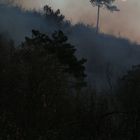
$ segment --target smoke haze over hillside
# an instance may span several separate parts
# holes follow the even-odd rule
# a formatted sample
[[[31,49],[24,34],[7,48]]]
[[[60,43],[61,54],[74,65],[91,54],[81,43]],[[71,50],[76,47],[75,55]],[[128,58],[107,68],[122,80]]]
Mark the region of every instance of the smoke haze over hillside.
[[[83,24],[75,24],[77,25],[66,24],[64,21],[61,28],[66,33],[69,38],[70,42],[76,46],[78,50],[76,54],[80,57],[84,57],[88,60],[86,65],[88,76],[88,80],[95,84],[96,82],[96,86],[100,86],[105,84],[106,83],[107,84],[106,78],[108,69],[111,71],[112,75],[112,80],[116,79],[119,75],[127,70],[133,65],[140,64],[140,46],[134,43],[129,42],[127,39],[119,38],[110,35],[104,34],[99,34],[98,37],[95,32],[95,28],[90,27]],[[0,20],[1,18],[0,27],[0,32],[3,33],[7,33],[9,36],[11,38],[17,42],[19,42],[23,41],[25,36],[27,36],[31,35],[31,30],[34,29],[49,33],[54,31],[58,29],[57,24],[54,18],[54,21],[50,21],[50,19],[37,13],[28,11],[28,12],[22,10],[18,8],[4,5],[0,5]]]
[[[126,2],[120,1],[122,0],[117,0],[115,4],[119,7],[120,11],[121,12],[117,12],[111,13],[108,11],[104,9],[101,10],[101,21],[100,23],[101,31],[107,33],[117,35],[121,35],[121,36],[129,38],[130,40],[139,42],[140,30],[139,26],[140,22],[139,16],[140,10],[140,2],[137,0],[127,0]],[[78,1],[72,0],[59,0],[55,1],[47,0],[6,0],[9,1],[13,1],[17,4],[27,9],[34,9],[32,8],[40,9],[46,4],[47,4],[51,5],[54,9],[58,9],[59,8],[66,17],[66,18],[71,20],[74,24],[80,22],[82,22],[86,24],[95,25],[96,23],[96,7],[92,7],[90,4],[89,0],[82,0]],[[82,8],[82,12],[81,10]]]
[[[138,18],[140,11],[140,2],[137,0],[100,0],[102,6],[100,9],[99,0],[93,0],[98,7],[92,7],[89,0],[0,0],[0,140],[92,140],[140,140],[140,42],[139,38],[140,34],[140,18]],[[114,5],[110,5],[111,1],[116,3],[121,11]],[[112,13],[106,9],[120,11]],[[100,24],[98,29],[98,20]],[[99,18],[96,18],[96,13]]]

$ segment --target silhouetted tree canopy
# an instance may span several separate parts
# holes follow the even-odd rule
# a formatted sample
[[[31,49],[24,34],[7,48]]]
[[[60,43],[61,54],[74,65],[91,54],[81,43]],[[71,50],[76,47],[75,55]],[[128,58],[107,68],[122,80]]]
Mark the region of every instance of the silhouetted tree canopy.
[[[70,44],[66,41],[68,40],[66,36],[64,35],[62,31],[57,32],[53,33],[51,37],[47,36],[48,35],[43,34],[38,31],[33,30],[32,33],[32,38],[26,38],[26,42],[25,43],[30,46],[32,46],[36,48],[40,47],[46,51],[52,54],[56,55],[56,56],[61,64],[65,66],[64,68],[64,72],[66,72],[73,76],[79,84],[83,85],[83,87],[85,83],[84,80],[85,76],[86,76],[84,72],[85,70],[84,64],[86,61],[86,59],[80,59],[79,61],[75,55],[75,52],[76,50],[73,45]]]
[[[50,137],[57,135],[53,133],[60,131],[58,128],[68,120],[74,118],[73,114],[76,110],[69,104],[71,104],[68,98],[69,94],[71,91],[71,82],[75,87],[80,85],[81,89],[84,83],[85,85],[84,76],[85,78],[84,69],[84,65],[85,59],[78,60],[74,53],[76,50],[71,44],[67,43],[67,37],[60,31],[56,32],[50,37],[37,31],[33,30],[33,34],[31,38],[26,37],[25,41],[20,47],[16,48],[14,47],[12,42],[8,42],[5,40],[0,41],[0,81],[1,85],[0,92],[0,129],[1,133],[0,135],[0,139],[8,139],[12,140],[19,139],[34,139],[38,140],[42,138],[45,139],[54,139]]]
[[[99,26],[100,14],[100,9],[101,7],[105,7],[107,9],[112,12],[115,11],[119,11],[119,8],[118,10],[117,6],[111,4],[116,1],[114,0],[90,0],[90,1],[92,5],[93,6],[97,6],[98,7],[97,16],[96,30],[97,34],[99,30]]]
[[[111,11],[118,11],[118,8],[115,6],[111,4],[116,1],[114,0],[90,0],[90,2],[91,2],[93,6],[97,6],[101,7],[105,6],[104,7]]]
[[[64,20],[65,17],[63,17],[65,16],[61,14],[59,9],[55,11],[50,7],[50,6],[46,5],[44,7],[44,12],[45,16],[51,20],[55,21],[57,24],[61,24]]]
[[[20,46],[16,47],[13,42],[6,39],[0,36],[0,140],[81,140],[116,140],[120,139],[127,140],[140,140],[140,111],[139,100],[140,66],[136,66],[125,75],[119,82],[119,87],[117,91],[117,95],[113,93],[115,89],[114,84],[111,83],[112,77],[111,71],[108,66],[106,70],[107,81],[111,90],[102,90],[102,94],[97,94],[95,89],[88,87],[82,88],[86,85],[85,78],[85,59],[78,59],[75,54],[76,50],[74,46],[69,42],[67,36],[61,31],[57,31],[50,35],[34,30],[33,29],[31,37],[26,37],[24,42]],[[106,51],[105,55],[109,55],[106,46],[108,46],[111,52],[115,52],[124,46],[126,52],[128,45],[129,51],[124,55],[129,54],[137,53],[129,48],[133,47],[138,47],[138,45],[131,46],[128,40],[121,39],[117,39],[111,36],[101,35],[99,40],[96,35],[92,36],[97,42],[92,41],[94,47],[101,47],[102,51]],[[106,56],[105,60],[100,62],[100,56],[98,57],[94,56],[97,51],[93,52],[90,46],[87,56],[92,61],[88,64],[91,69],[89,76],[94,68],[97,72],[93,77],[95,76],[100,83],[102,79],[97,78],[97,74],[103,74],[102,65],[106,64]],[[80,37],[80,48],[87,53],[83,46],[89,47],[88,39],[90,28],[89,28],[87,33],[87,27],[81,25],[77,25],[74,30],[77,29],[73,36],[76,40]],[[59,11],[53,12],[49,6],[46,10],[46,16],[53,15],[52,17],[58,19],[59,24],[63,19]],[[81,32],[81,29],[85,31],[85,36],[80,36]],[[117,49],[112,51],[112,46],[120,47]],[[129,58],[130,55],[128,55],[120,58]],[[121,59],[117,59],[114,65],[120,60]],[[99,68],[95,69],[98,64]],[[112,53],[110,58],[113,58]],[[110,43],[104,43],[108,41]],[[111,60],[112,63],[115,62]]]
[[[140,133],[140,99],[140,65],[136,65],[138,66],[134,66],[125,76],[124,75],[120,82],[119,86],[118,95],[121,102],[122,108],[124,110],[127,112],[127,115],[125,119],[125,124],[127,124],[124,131],[126,131],[128,136],[132,139],[138,140],[140,137],[139,133]]]
[[[140,93],[139,95],[140,87],[140,65],[136,65],[138,66],[135,66],[131,69],[133,70],[128,71],[128,72],[122,79],[120,83],[120,89],[119,87],[120,94],[118,95],[120,95],[123,102],[123,103],[128,110],[131,110],[136,111],[138,109],[139,111],[140,107],[139,105],[140,99]]]

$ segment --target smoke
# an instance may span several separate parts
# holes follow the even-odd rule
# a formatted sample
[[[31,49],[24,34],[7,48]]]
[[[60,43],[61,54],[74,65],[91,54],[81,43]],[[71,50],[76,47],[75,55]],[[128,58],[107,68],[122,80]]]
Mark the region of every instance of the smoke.
[[[103,33],[98,35],[95,33],[95,29],[89,26],[86,26],[82,24],[78,24],[80,25],[75,25],[73,28],[73,32],[71,36],[73,43],[77,45],[78,47],[78,54],[80,57],[83,56],[88,59],[87,63],[87,67],[88,75],[89,75],[88,80],[95,85],[98,89],[102,87],[103,88],[107,87],[108,85],[109,87],[108,82],[112,82],[112,86],[116,84],[116,79],[120,78],[124,73],[134,65],[136,65],[140,64],[140,45],[133,43],[128,40],[124,38],[112,36],[112,35],[103,34]]]
[[[140,42],[139,38],[140,34],[140,28],[138,28],[140,23],[139,12],[140,14],[140,1],[136,0],[127,0],[126,2],[122,2],[122,0],[116,0],[115,4],[120,10],[120,12],[115,12],[111,13],[105,9],[101,9],[100,18],[100,29],[102,32],[111,34],[116,35],[120,35],[124,37],[126,37],[134,41]],[[78,22],[82,22],[85,24],[95,25],[96,23],[96,17],[97,9],[96,7],[92,7],[89,1],[90,0],[77,0],[79,1],[71,0],[2,0],[5,1],[11,1],[15,4],[17,4],[21,6],[26,9],[38,9],[42,8],[43,5],[47,4],[51,5],[54,9],[56,9],[60,8],[61,12],[65,15],[67,19],[71,20],[73,24],[77,24]]]
[[[42,31],[46,30],[46,31],[50,33],[52,31],[57,30],[57,27],[51,22],[53,21],[47,21],[45,17],[41,16],[42,15],[38,13],[34,11],[35,12],[24,11],[17,7],[13,7],[9,5],[8,6],[3,4],[1,4],[0,7],[0,20],[1,18],[0,27],[0,32],[8,35],[9,37],[17,42],[21,42],[24,38],[25,36],[29,36],[31,32],[32,29],[36,29]]]
[[[61,24],[61,29],[68,35],[69,41],[77,47],[77,56],[87,58],[87,63],[86,65],[88,77],[87,78],[90,83],[97,86],[97,88],[105,87],[103,86],[108,86],[108,81],[107,77],[110,76],[112,84],[115,83],[116,78],[118,77],[127,70],[131,68],[132,65],[140,64],[140,45],[133,43],[126,39],[105,34],[101,33],[98,36],[95,32],[95,28],[81,24],[72,25],[64,21],[62,25]],[[59,28],[56,22],[52,21],[48,18],[36,12],[26,11],[21,10],[20,8],[3,5],[0,5],[0,20],[1,18],[0,27],[0,33],[5,33],[16,42],[24,41],[24,36],[31,36],[31,30],[34,29],[44,32],[50,33]]]

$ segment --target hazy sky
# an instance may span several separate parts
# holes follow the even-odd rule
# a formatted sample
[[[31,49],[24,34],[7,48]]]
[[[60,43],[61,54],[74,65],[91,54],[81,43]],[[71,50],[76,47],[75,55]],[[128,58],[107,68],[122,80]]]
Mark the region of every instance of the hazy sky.
[[[131,38],[134,42],[136,40],[140,42],[139,40],[140,32],[140,1],[138,0],[119,0],[115,3],[119,6],[120,12],[117,12],[111,13],[105,9],[102,9],[101,14],[100,21],[100,25],[101,31],[117,35],[119,35]],[[40,9],[43,5],[48,4],[54,8],[54,9],[58,9],[59,8],[65,16],[73,22],[73,23],[82,22],[87,23],[85,24],[95,25],[96,21],[96,7],[92,7],[90,4],[89,0],[14,0],[25,8],[31,9],[34,8]]]

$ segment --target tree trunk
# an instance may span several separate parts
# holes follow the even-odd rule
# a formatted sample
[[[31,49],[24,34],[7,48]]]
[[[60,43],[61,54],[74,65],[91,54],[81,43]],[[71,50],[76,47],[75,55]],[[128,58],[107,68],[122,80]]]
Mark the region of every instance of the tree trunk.
[[[99,22],[100,10],[100,5],[98,5],[97,18],[96,31],[97,35],[99,31]]]

